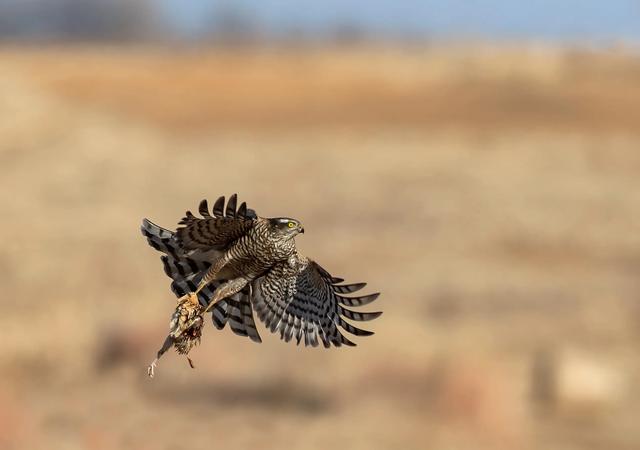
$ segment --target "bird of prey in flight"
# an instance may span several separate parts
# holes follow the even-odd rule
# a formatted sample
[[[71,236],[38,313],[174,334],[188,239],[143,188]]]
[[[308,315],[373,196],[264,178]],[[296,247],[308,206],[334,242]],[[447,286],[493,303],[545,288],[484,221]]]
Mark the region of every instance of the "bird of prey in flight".
[[[343,335],[343,331],[359,336],[372,335],[370,331],[360,329],[345,320],[366,321],[378,318],[382,312],[358,312],[348,308],[369,304],[378,298],[379,293],[357,296],[347,296],[365,287],[365,283],[346,284],[342,278],[334,277],[317,263],[299,253],[294,238],[305,230],[300,221],[287,217],[267,218],[260,217],[243,203],[237,206],[237,195],[233,194],[225,204],[225,197],[218,198],[210,212],[206,199],[199,204],[200,218],[187,211],[175,232],[158,226],[144,218],[141,229],[150,246],[161,252],[165,272],[172,280],[171,289],[178,298],[176,309],[171,318],[170,331],[155,359],[148,368],[148,376],[153,377],[155,368],[161,356],[173,346],[178,353],[186,355],[193,368],[188,352],[200,342],[206,313],[211,313],[213,325],[222,330],[228,322],[233,333],[261,342],[254,320],[254,311],[267,328],[287,342],[293,339],[307,346],[318,346],[320,342],[326,347],[356,346]]]

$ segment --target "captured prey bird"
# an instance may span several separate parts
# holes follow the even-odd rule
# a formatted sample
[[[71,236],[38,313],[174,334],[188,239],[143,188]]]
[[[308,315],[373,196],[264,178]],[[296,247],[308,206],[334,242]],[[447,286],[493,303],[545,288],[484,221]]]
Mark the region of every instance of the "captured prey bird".
[[[156,366],[162,355],[173,346],[179,354],[187,355],[190,366],[194,367],[188,355],[191,349],[200,342],[206,314],[211,313],[213,325],[218,329],[223,329],[227,323],[235,334],[248,337],[254,342],[262,342],[254,321],[253,311],[272,333],[278,332],[286,343],[295,338],[297,344],[316,347],[321,342],[325,348],[356,345],[342,334],[343,330],[357,336],[367,336],[374,333],[357,328],[345,320],[366,321],[379,317],[382,312],[358,312],[347,308],[362,306],[378,299],[379,293],[357,296],[346,296],[363,288],[365,283],[345,284],[343,279],[332,276],[318,264],[299,253],[294,238],[305,230],[300,221],[287,217],[271,218],[260,217],[243,202],[237,207],[237,195],[233,194],[225,205],[225,197],[219,197],[210,213],[207,201],[203,200],[199,206],[200,218],[187,211],[175,232],[159,227],[147,219],[143,220],[141,230],[150,245],[161,253],[165,272],[172,280],[171,289],[178,298],[177,305],[170,322],[170,331],[155,359],[148,368],[148,376],[153,377]]]

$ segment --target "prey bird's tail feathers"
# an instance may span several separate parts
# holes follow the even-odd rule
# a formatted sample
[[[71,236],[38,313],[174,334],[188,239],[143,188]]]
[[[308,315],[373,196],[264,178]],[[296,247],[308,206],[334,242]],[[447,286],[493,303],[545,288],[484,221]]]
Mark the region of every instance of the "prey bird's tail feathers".
[[[171,290],[177,297],[181,297],[189,292],[195,291],[198,284],[206,272],[220,252],[197,250],[185,251],[176,238],[175,233],[159,226],[144,218],[141,228],[142,233],[147,239],[150,246],[162,253],[161,259],[163,263],[165,273],[172,279]],[[254,341],[261,342],[253,317],[249,296],[249,287],[229,298],[219,302],[212,308],[212,320],[215,327],[222,330],[228,322],[233,332],[239,335],[248,337]],[[198,295],[200,303],[206,307],[213,296],[214,289],[223,281],[214,281],[204,288]]]

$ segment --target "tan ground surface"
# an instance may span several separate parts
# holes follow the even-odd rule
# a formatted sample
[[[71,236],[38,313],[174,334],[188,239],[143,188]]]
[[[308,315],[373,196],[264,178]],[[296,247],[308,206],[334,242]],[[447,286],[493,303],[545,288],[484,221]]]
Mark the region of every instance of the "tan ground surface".
[[[184,53],[146,49],[82,48],[58,50],[4,49],[0,52],[0,261],[2,352],[0,356],[0,448],[123,449],[275,448],[432,449],[635,449],[639,447],[640,313],[640,60],[619,50],[605,54],[537,48],[477,48],[281,51],[203,51]],[[145,215],[169,227],[202,199],[236,192],[263,215],[289,215],[303,220],[307,231],[298,245],[335,274],[354,281],[365,280],[384,294],[375,306],[386,313],[369,326],[377,335],[358,340],[358,348],[327,351],[285,345],[262,328],[263,345],[208,327],[203,345],[194,352],[196,371],[172,353],[161,363],[157,379],[146,380],[144,368],[161,342],[173,301],[157,255],[139,236],[139,221]]]

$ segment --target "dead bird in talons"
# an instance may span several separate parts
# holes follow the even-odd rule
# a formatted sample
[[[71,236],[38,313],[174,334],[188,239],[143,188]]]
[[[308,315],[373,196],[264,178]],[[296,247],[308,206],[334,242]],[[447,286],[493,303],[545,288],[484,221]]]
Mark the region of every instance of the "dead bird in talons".
[[[159,360],[171,347],[175,347],[177,353],[185,355],[191,368],[195,368],[193,362],[188,355],[193,348],[200,343],[204,323],[203,316],[203,309],[197,301],[196,296],[188,296],[180,299],[171,318],[170,325],[170,331],[156,357],[148,367],[147,372],[149,377],[153,377]]]

